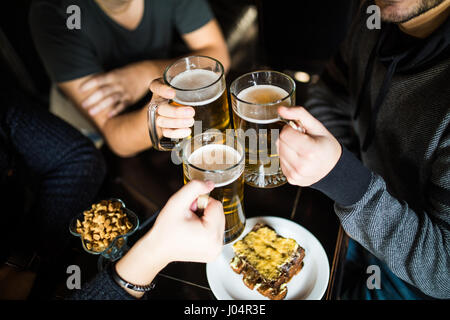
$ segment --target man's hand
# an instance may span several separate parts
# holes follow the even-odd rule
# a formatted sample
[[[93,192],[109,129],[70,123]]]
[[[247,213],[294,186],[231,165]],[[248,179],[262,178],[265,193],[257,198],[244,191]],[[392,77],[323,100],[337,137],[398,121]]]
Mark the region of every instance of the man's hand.
[[[124,67],[115,69],[105,73],[95,75],[81,84],[79,89],[81,93],[92,92],[87,98],[82,101],[82,107],[86,109],[92,117],[107,109],[107,117],[113,117],[122,111],[128,106],[138,101],[146,92],[147,87],[150,82],[155,76],[151,61],[143,61],[134,64],[130,64]]]
[[[277,144],[280,160],[281,168],[289,183],[294,185],[303,186],[309,186],[319,181],[327,175],[334,167],[340,158],[342,151],[342,147],[332,134],[316,119],[302,107],[291,108],[281,107],[277,110],[282,118],[290,120],[300,120],[307,133],[302,133],[294,129],[288,125],[284,126]]]
[[[153,93],[152,101],[158,105],[157,112],[156,123],[158,135],[159,137],[164,136],[168,138],[174,138],[179,139],[187,137],[191,134],[191,128],[194,124],[194,118],[195,112],[194,108],[187,106],[174,106],[169,104],[168,100],[175,98],[175,90],[169,86],[165,84],[163,80],[160,78],[153,81],[150,86],[150,89]]]
[[[88,111],[89,115],[95,116],[104,111],[108,118],[115,116],[126,108],[130,104],[131,96],[127,93],[126,89],[118,78],[116,71],[112,71],[107,73],[96,75],[81,85],[80,90],[82,93],[94,90],[82,103],[81,106]]]

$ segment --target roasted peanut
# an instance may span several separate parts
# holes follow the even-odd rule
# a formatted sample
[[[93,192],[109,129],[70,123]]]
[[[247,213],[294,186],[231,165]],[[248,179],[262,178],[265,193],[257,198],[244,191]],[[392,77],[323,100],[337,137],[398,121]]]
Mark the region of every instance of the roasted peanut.
[[[133,225],[128,219],[125,212],[122,209],[120,202],[108,201],[103,201],[92,205],[90,210],[88,210],[83,213],[84,217],[84,221],[77,220],[76,225],[76,230],[82,237],[87,249],[100,252],[106,249],[117,236],[126,234],[133,226]],[[123,244],[123,239],[119,239],[118,243],[119,245]]]

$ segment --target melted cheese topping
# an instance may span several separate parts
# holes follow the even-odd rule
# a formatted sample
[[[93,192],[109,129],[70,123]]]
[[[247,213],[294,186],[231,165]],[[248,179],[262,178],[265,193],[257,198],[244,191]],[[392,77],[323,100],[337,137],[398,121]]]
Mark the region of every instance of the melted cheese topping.
[[[233,246],[234,251],[237,256],[243,258],[257,270],[265,279],[273,280],[280,276],[281,271],[280,268],[291,259],[293,254],[298,249],[298,245],[295,240],[282,237],[276,234],[276,232],[264,226],[256,231],[252,231],[241,240],[236,242]]]

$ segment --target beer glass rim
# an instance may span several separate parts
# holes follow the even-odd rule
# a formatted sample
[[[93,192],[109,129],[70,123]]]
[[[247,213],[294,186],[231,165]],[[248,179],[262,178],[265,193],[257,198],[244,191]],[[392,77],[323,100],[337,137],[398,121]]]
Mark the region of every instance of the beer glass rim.
[[[184,57],[177,60],[171,64],[167,67],[166,68],[163,75],[163,79],[166,84],[176,90],[185,92],[196,91],[206,89],[213,86],[221,80],[225,74],[223,65],[220,61],[214,58],[208,56],[200,55],[192,55],[190,56]],[[212,83],[202,87],[191,89],[185,89],[174,86],[167,80],[167,74],[170,69],[177,64],[184,60],[194,59],[192,58],[199,58],[211,60],[215,62],[219,65],[220,71],[220,76],[213,82]],[[198,70],[198,68],[194,69],[191,70]],[[205,69],[201,69],[199,70],[203,70]],[[187,71],[188,69],[184,70]]]
[[[210,132],[206,131],[206,132],[201,133],[191,137],[184,140],[181,146],[181,155],[183,163],[195,169],[205,173],[223,173],[236,168],[241,165],[242,165],[245,160],[245,151],[244,149],[235,135],[232,136],[237,142],[240,146],[242,150],[240,151],[233,147],[232,148],[238,152],[239,152],[241,156],[239,161],[235,164],[225,169],[215,170],[208,170],[200,168],[193,164],[189,162],[189,160],[186,156],[185,152],[183,152],[186,145],[196,138],[203,136],[207,134],[211,134],[227,136],[227,134],[222,132]],[[226,143],[222,145],[228,146]]]
[[[296,87],[295,81],[288,75],[284,73],[276,71],[270,70],[256,70],[258,71],[254,71],[243,74],[233,81],[230,87],[230,94],[238,101],[249,105],[262,106],[262,107],[266,106],[270,106],[278,104],[289,98],[295,93]],[[272,73],[277,74],[288,79],[291,84],[292,84],[292,89],[287,93],[289,94],[284,97],[273,102],[263,104],[261,103],[255,103],[246,101],[237,97],[239,93],[235,92],[234,88],[236,83],[245,77],[253,74],[257,74],[260,73]]]

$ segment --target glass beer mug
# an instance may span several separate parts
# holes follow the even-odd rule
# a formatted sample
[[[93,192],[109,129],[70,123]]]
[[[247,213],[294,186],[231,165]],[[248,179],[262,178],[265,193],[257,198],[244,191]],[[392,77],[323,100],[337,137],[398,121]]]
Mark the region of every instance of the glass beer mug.
[[[233,112],[234,126],[236,133],[245,147],[246,155],[246,161],[244,177],[246,183],[254,187],[265,188],[271,188],[280,186],[286,183],[287,179],[282,173],[277,152],[276,143],[282,128],[288,122],[291,126],[298,125],[280,118],[277,111],[279,106],[291,107],[295,105],[295,95],[296,85],[292,78],[282,73],[273,71],[257,71],[242,75],[233,82],[230,89]],[[300,126],[294,129],[301,130]]]
[[[192,106],[195,110],[194,121],[195,119],[194,132],[200,133],[212,128],[224,131],[230,127],[230,119],[224,70],[223,65],[217,60],[213,58],[204,56],[192,56],[180,59],[167,68],[164,73],[164,82],[175,90],[176,94],[174,99],[168,102],[175,106],[185,105]],[[161,151],[171,151],[179,141],[163,137],[157,132],[156,121],[156,116],[158,103],[151,103],[148,112],[149,129],[150,135],[154,148]]]
[[[215,183],[215,187],[211,192],[209,196],[217,200],[222,202],[225,216],[225,227],[224,244],[228,244],[238,238],[244,229],[245,225],[244,202],[243,204],[244,192],[244,183],[243,176],[245,164],[245,151],[234,134],[226,134],[217,130],[212,129],[188,139],[185,139],[181,145],[181,155],[183,167],[184,184],[192,180],[211,181]]]

